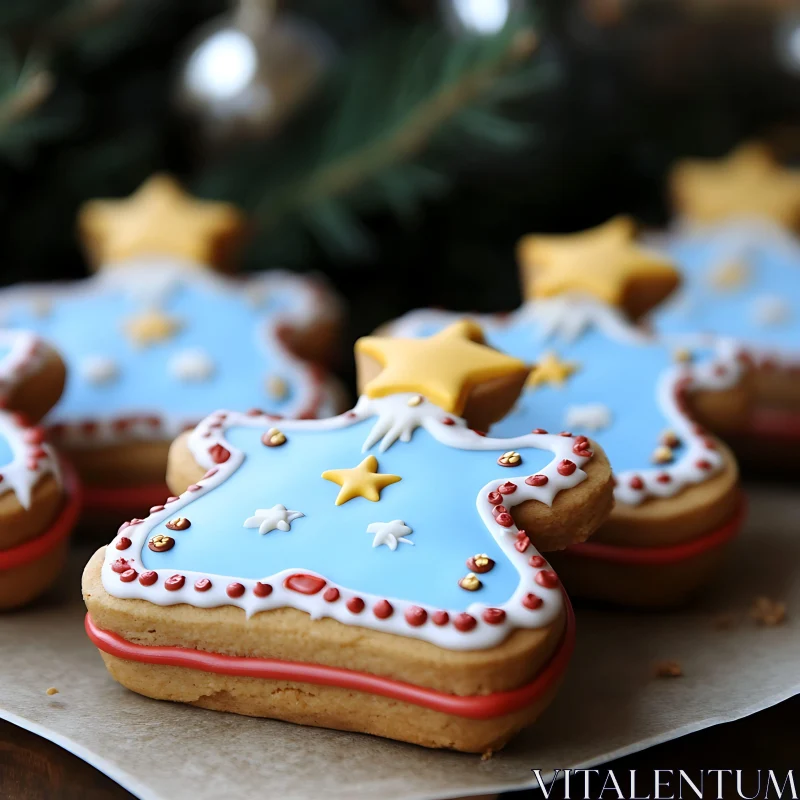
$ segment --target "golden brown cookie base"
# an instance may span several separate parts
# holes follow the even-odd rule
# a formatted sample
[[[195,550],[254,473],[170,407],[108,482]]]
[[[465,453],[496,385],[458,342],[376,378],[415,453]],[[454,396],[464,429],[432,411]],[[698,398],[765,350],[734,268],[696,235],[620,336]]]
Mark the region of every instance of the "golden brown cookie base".
[[[68,549],[68,539],[65,538],[52,549],[39,558],[18,567],[0,571],[0,612],[21,607],[31,602],[45,592],[54,582],[61,572],[65,562]]]
[[[475,720],[443,713],[385,697],[334,687],[298,682],[227,676],[178,667],[138,663],[100,653],[112,677],[128,689],[152,698],[186,703],[209,709],[259,717],[267,717],[305,725],[366,733],[435,748],[445,748],[474,753],[501,749],[515,733],[534,722],[553,699],[558,689],[559,680],[533,703],[521,710],[495,719]]]
[[[733,516],[737,507],[739,494],[739,477],[737,464],[729,449],[717,440],[716,446],[725,455],[725,466],[719,474],[702,483],[690,486],[672,497],[664,498],[649,498],[636,507],[617,503],[609,519],[599,529],[591,541],[618,545],[648,548],[673,545],[692,540],[718,528]]]
[[[25,508],[21,505],[14,491],[8,490],[0,494],[0,551],[11,549],[35,538],[45,531],[55,520],[63,504],[63,490],[53,474],[46,474],[39,479],[32,490],[29,507]]]
[[[546,627],[538,629],[517,629],[497,647],[479,650],[447,650],[427,642],[342,623],[329,618],[313,620],[306,613],[287,607],[258,613],[247,619],[243,610],[233,606],[204,609],[184,604],[165,607],[142,600],[120,599],[107,594],[100,579],[105,547],[93,554],[83,573],[83,594],[88,610],[97,626],[135,644],[176,646],[225,654],[315,663],[373,674],[440,691],[463,695],[483,694],[514,689],[531,681],[552,655],[562,637],[566,616],[562,615]]]
[[[735,536],[744,518],[744,502],[740,497],[736,510],[723,524],[686,544],[662,548],[637,548],[589,544],[576,547],[554,555],[551,560],[566,588],[573,596],[638,608],[668,608],[683,604],[699,591],[712,576],[724,557],[728,542]]]
[[[36,423],[56,404],[62,393],[66,379],[66,366],[55,351],[47,347],[44,352],[43,362],[34,373],[26,377],[17,385],[13,387],[5,399],[4,407],[19,412],[31,423]]]

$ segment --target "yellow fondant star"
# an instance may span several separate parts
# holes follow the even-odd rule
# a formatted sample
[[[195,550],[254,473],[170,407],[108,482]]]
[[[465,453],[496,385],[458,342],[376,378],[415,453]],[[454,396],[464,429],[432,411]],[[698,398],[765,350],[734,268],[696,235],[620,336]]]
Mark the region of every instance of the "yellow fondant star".
[[[631,217],[619,216],[598,227],[570,235],[528,235],[520,241],[518,249],[526,300],[547,298],[570,293],[591,295],[608,304],[622,308],[633,318],[640,316],[662,300],[676,288],[679,282],[679,274],[670,261],[659,255],[637,246],[634,240],[635,224]]]
[[[530,370],[522,361],[499,352],[485,345],[482,331],[477,324],[464,320],[454,323],[428,339],[409,339],[374,337],[363,337],[356,342],[356,353],[373,358],[383,367],[382,371],[364,387],[364,393],[371,397],[380,397],[403,392],[413,392],[423,395],[443,409],[461,416],[471,390],[481,383],[507,377],[518,377],[521,385]]]
[[[778,164],[768,149],[758,143],[749,143],[739,147],[725,158],[717,160],[687,160],[679,163],[673,170],[670,179],[673,201],[676,211],[697,222],[710,223],[740,216],[765,217],[791,229],[800,229],[800,170],[787,169]]]
[[[577,370],[579,365],[575,362],[563,362],[556,353],[551,351],[545,354],[532,370],[528,380],[528,387],[535,388],[546,384],[563,387],[567,379]]]
[[[395,475],[377,473],[378,463],[374,455],[370,455],[361,462],[357,467],[346,469],[337,469],[324,471],[321,477],[336,484],[341,487],[335,501],[335,505],[341,505],[356,497],[363,497],[373,502],[379,502],[381,490],[389,485],[400,481],[401,477]]]
[[[180,320],[168,316],[157,310],[150,310],[129,319],[123,323],[124,332],[134,345],[141,347],[168,340],[174,336],[183,325]]]
[[[199,200],[187,194],[172,177],[161,174],[150,178],[132,195],[126,199],[96,200],[85,203],[79,214],[79,230],[94,267],[111,266],[136,256],[173,256],[198,265],[226,268],[243,233],[244,218],[232,204]]]

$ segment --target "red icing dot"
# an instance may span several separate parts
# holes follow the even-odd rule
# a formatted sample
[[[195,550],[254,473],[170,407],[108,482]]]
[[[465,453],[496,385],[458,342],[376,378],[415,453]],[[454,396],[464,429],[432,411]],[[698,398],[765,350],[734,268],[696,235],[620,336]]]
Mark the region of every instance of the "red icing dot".
[[[230,453],[226,448],[219,444],[216,444],[209,449],[209,454],[214,462],[218,464],[226,462],[230,457]]]
[[[420,626],[426,622],[428,616],[426,610],[418,606],[409,606],[405,612],[405,618],[409,625],[416,627]],[[435,623],[439,625],[444,623]]]
[[[529,593],[523,598],[522,602],[523,606],[531,610],[534,610],[540,607],[543,603],[542,599],[533,593]]]
[[[589,442],[584,442],[582,443],[576,443],[573,447],[573,452],[578,456],[587,458],[592,456],[593,454],[589,447]]]
[[[497,491],[492,491],[488,493],[488,500],[490,504],[495,505],[499,505],[502,501],[502,495]]]
[[[539,487],[544,485],[548,483],[548,477],[544,475],[539,474],[529,476],[525,479],[525,483],[531,486]]]
[[[704,445],[707,449],[712,450],[716,450],[716,443],[711,439],[708,438],[704,439]]]
[[[486,432],[480,431],[475,429],[471,429],[473,433],[474,433],[481,437],[486,437]]]
[[[132,524],[128,521],[126,521],[122,523],[118,529],[118,533],[120,533]]]
[[[273,587],[267,583],[257,582],[254,587],[253,591],[256,596],[262,598],[269,596],[273,592]]]
[[[543,570],[537,573],[534,579],[538,584],[546,588],[556,588],[559,584],[559,579],[555,572],[551,570]]]
[[[192,492],[200,491],[203,488],[199,485],[197,484],[193,484],[187,487],[187,491]]]
[[[362,612],[365,606],[364,600],[359,597],[351,597],[347,602],[347,606],[348,610],[352,613],[357,614]]]
[[[453,419],[449,417],[446,417],[442,419],[442,424],[450,426],[454,425],[455,423]]]
[[[218,472],[218,467],[214,467],[210,469],[204,474],[203,479],[211,478],[212,477]]]
[[[539,435],[543,434],[547,434],[547,433],[546,429],[536,428],[531,431],[532,434],[539,434]]]
[[[128,559],[120,558],[115,560],[112,564],[112,569],[115,573],[120,574],[124,572],[129,568],[129,564]]]
[[[180,589],[184,586],[185,582],[185,577],[179,574],[175,574],[167,579],[164,584],[165,588],[169,591],[176,591]]]
[[[571,437],[573,436],[572,432],[567,431],[563,431],[559,433],[560,436],[565,437]]]
[[[485,622],[489,624],[500,624],[506,619],[506,613],[504,610],[497,608],[486,608],[482,615]]]
[[[154,584],[157,580],[158,576],[157,572],[153,571],[146,571],[139,576],[139,582],[144,586],[150,586]]]
[[[510,513],[506,512],[499,514],[495,517],[495,521],[502,527],[511,527],[514,523],[513,519]]]
[[[659,473],[656,477],[656,481],[663,484],[669,483],[672,479],[668,473]]]
[[[503,505],[499,505],[492,508],[492,512],[495,517],[499,515],[504,513],[508,513],[508,509]]]
[[[714,369],[714,374],[720,377],[727,375],[727,368],[723,365],[716,365]]]
[[[454,620],[454,625],[456,629],[462,632],[467,632],[472,630],[476,626],[477,622],[474,617],[466,613],[459,613]]]
[[[577,445],[581,444],[588,443],[588,437],[582,435],[577,437],[576,436],[575,444]]]
[[[569,460],[565,459],[558,464],[557,469],[558,473],[564,476],[568,476],[574,473],[576,469],[575,463]]]
[[[212,586],[212,582],[207,578],[201,578],[196,581],[194,585],[195,590],[199,592],[204,592],[209,590]]]
[[[506,482],[497,488],[501,495],[508,495],[513,494],[517,489],[517,485],[511,482]]]
[[[642,479],[638,476],[634,476],[630,479],[629,484],[630,488],[638,491],[644,489],[644,483]]]
[[[172,503],[180,499],[179,497],[175,496],[171,496],[167,498],[166,502],[167,504]]]
[[[517,539],[514,546],[518,552],[523,553],[527,550],[531,543],[529,538],[524,530],[522,530],[517,533]]]
[[[334,602],[338,600],[340,596],[340,593],[338,589],[334,587],[330,587],[324,592],[323,597],[325,601],[330,602]]]
[[[233,598],[237,598],[242,596],[245,592],[245,588],[243,584],[236,582],[229,584],[226,588],[226,592],[229,597]]]
[[[130,538],[126,537],[120,537],[116,543],[116,549],[121,550],[126,550],[131,546],[132,542]]]
[[[264,414],[264,413],[261,409],[255,408],[250,408],[246,413],[247,416],[255,417],[256,416],[260,416]]]
[[[150,513],[152,514],[164,510],[164,505],[157,505],[150,508]]]
[[[546,564],[546,560],[540,555],[533,555],[529,561],[530,566],[537,568],[543,568]]]
[[[440,626],[446,625],[449,621],[449,616],[448,612],[442,610],[438,610],[433,612],[431,616],[432,621],[435,625]]]
[[[373,612],[376,617],[380,619],[385,619],[391,616],[394,610],[392,605],[387,600],[383,599],[378,601],[373,608]]]
[[[131,582],[135,580],[138,574],[136,570],[131,568],[132,569],[128,569],[120,574],[120,580],[124,582]]]
[[[698,468],[706,471],[711,470],[713,465],[706,459],[701,459],[695,462]]]
[[[24,440],[27,444],[36,445],[42,444],[45,439],[45,432],[43,428],[38,426],[26,430],[24,436]]]
[[[301,573],[297,573],[289,576],[285,579],[284,584],[285,588],[290,589],[296,592],[308,595],[316,594],[322,590],[326,584],[325,580],[317,576]]]

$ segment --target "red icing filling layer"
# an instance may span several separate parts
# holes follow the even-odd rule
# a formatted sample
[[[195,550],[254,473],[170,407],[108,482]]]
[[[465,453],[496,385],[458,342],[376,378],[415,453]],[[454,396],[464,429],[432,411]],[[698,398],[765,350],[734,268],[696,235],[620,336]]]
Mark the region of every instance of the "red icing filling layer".
[[[721,546],[734,537],[740,529],[746,517],[747,505],[743,494],[739,500],[735,513],[723,526],[694,540],[670,546],[648,548],[644,547],[630,547],[607,544],[591,541],[570,546],[564,552],[568,556],[634,565],[672,564],[691,559],[703,553]]]
[[[132,643],[113,633],[102,630],[95,625],[89,614],[84,618],[87,635],[98,649],[116,657],[140,663],[183,667],[216,674],[276,680],[290,680],[318,685],[333,686],[387,697],[451,715],[472,719],[489,719],[503,716],[531,704],[548,691],[564,672],[574,649],[575,635],[575,620],[570,602],[564,594],[567,617],[566,629],[561,643],[551,659],[533,681],[517,689],[484,695],[458,696],[375,675],[337,667],[264,658],[232,656],[172,646],[151,646]]]
[[[37,560],[52,550],[70,535],[76,523],[82,504],[81,488],[73,467],[63,459],[59,461],[63,482],[65,498],[65,505],[49,529],[40,535],[13,548],[0,551],[0,571],[12,569]]]
[[[163,503],[165,498],[171,494],[170,490],[163,484],[126,487],[110,487],[88,486],[84,487],[84,504],[87,511],[111,511],[118,512],[119,516],[125,516],[125,510],[138,511]]]

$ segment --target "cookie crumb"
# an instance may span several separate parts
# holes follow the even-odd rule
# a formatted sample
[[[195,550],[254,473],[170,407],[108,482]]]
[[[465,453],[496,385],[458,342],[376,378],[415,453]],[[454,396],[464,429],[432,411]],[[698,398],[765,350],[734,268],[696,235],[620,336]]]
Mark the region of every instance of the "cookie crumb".
[[[655,666],[655,676],[661,678],[669,678],[680,677],[683,675],[682,668],[679,662],[672,660],[659,661]]]
[[[773,627],[782,624],[786,619],[786,603],[773,600],[765,596],[760,596],[755,599],[750,610],[750,616],[757,624],[768,627]]]
[[[50,687],[45,691],[46,695],[51,696],[52,696],[59,693],[58,689],[54,687]]]
[[[490,760],[493,756],[493,750],[491,749],[487,749],[489,750],[484,751],[481,756],[481,761],[484,762]]]

